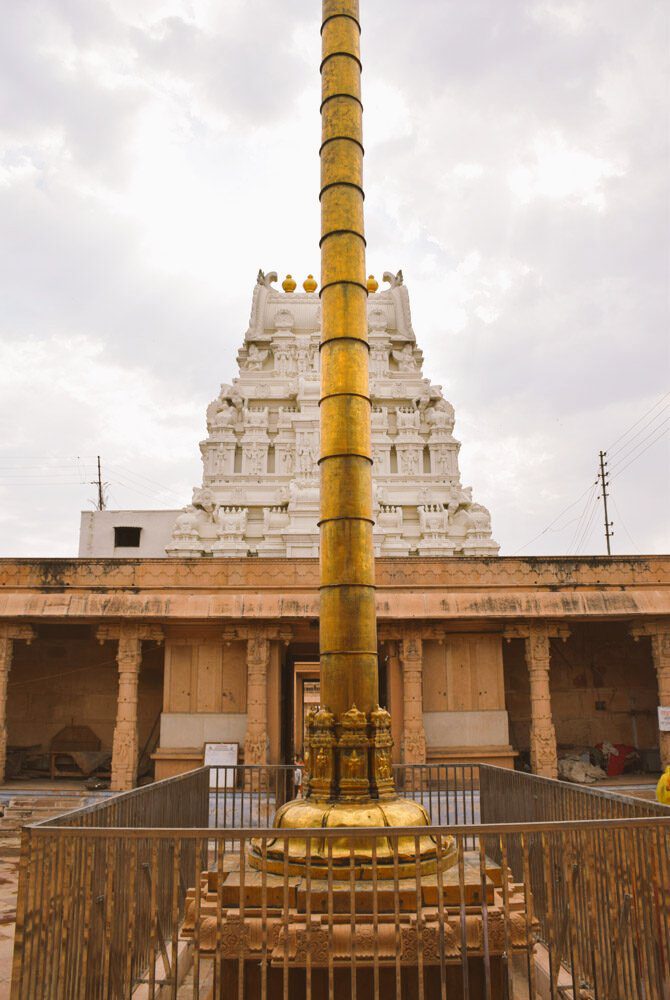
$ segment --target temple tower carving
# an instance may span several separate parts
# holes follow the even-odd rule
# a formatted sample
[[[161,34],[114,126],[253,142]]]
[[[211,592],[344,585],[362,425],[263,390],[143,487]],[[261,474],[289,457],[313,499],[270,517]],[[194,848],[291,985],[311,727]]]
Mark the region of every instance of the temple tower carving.
[[[200,443],[203,465],[203,483],[194,489],[192,502],[178,515],[167,551],[170,556],[201,556],[316,557],[319,549],[319,344],[321,336],[321,300],[306,280],[307,291],[288,291],[276,286],[277,274],[260,272],[254,289],[249,327],[238,355],[239,375],[221,389],[206,411],[207,437]],[[461,484],[458,457],[461,444],[454,436],[455,412],[439,387],[423,376],[423,356],[414,335],[408,292],[401,272],[384,274],[387,287],[370,292],[367,305],[369,342],[375,525],[374,538],[376,556],[443,555],[496,555],[499,547],[492,538],[490,512],[473,500],[471,489]]]

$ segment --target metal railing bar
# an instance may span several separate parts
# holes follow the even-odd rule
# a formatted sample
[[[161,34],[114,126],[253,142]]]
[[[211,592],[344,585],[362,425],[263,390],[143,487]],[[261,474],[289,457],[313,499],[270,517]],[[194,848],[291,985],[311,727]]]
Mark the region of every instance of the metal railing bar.
[[[506,833],[529,833],[556,832],[585,829],[590,830],[661,828],[670,827],[670,816],[627,817],[586,820],[473,824],[421,827],[393,827],[393,833],[409,837],[428,830],[433,837],[438,831],[445,835],[463,834],[476,837]],[[40,839],[59,832],[78,839],[112,837],[145,838],[149,835],[167,839],[179,836],[185,839],[246,839],[259,836],[261,830],[275,838],[291,838],[291,833],[278,828],[240,827],[225,828],[220,831],[195,827],[132,827],[49,827],[28,826],[24,828]],[[301,828],[301,836],[336,838],[347,835],[360,837],[360,829],[340,827],[336,829],[322,828]],[[366,827],[366,838],[374,836],[389,836],[389,827]]]

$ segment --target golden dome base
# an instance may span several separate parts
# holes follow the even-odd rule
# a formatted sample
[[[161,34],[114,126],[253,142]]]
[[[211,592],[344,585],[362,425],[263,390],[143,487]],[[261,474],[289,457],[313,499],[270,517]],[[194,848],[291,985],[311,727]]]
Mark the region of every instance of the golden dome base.
[[[402,878],[429,875],[451,867],[457,862],[457,850],[453,837],[437,837],[428,830],[425,835],[421,834],[393,838],[382,836],[370,837],[347,834],[332,839],[311,836],[309,842],[303,837],[253,839],[248,857],[251,867],[278,875],[305,875],[308,870],[313,878],[327,878],[330,871],[334,880],[349,880],[353,866],[356,879],[391,879],[397,876]],[[275,815],[274,826],[282,830],[347,829],[418,827],[430,827],[430,819],[423,806],[411,800],[394,797],[386,799],[361,802],[326,801],[310,798],[292,800],[280,808]]]

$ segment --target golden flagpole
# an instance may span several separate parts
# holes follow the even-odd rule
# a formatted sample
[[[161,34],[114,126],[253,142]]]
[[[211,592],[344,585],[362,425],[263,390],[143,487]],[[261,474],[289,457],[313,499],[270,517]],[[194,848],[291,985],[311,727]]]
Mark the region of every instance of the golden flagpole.
[[[275,826],[283,829],[430,826],[429,816],[421,803],[396,796],[393,775],[390,715],[378,705],[378,666],[374,566],[372,495],[371,416],[364,221],[363,156],[359,0],[322,0],[321,207],[321,294],[322,312],[320,429],[321,433],[320,620],[321,708],[307,719],[305,797],[288,803],[276,812]],[[257,843],[250,852],[251,864],[279,873],[304,871],[308,863],[316,874],[331,866],[335,877],[349,877],[352,849],[358,866],[371,866],[373,839],[343,835],[328,848],[312,840],[309,851],[300,835],[267,844],[265,854]],[[442,837],[440,850],[428,831],[417,840],[403,837],[398,845],[400,870],[429,872],[454,862],[454,842]],[[394,862],[394,845],[383,836],[376,841],[376,863],[380,874]]]
[[[354,705],[368,716],[378,704],[378,674],[372,503],[371,414],[365,254],[360,39],[358,0],[324,0],[322,34],[323,56],[321,67],[322,84],[321,207],[321,294],[322,308],[320,424],[321,430],[321,518],[320,523],[321,593],[320,620],[321,700],[337,718]]]

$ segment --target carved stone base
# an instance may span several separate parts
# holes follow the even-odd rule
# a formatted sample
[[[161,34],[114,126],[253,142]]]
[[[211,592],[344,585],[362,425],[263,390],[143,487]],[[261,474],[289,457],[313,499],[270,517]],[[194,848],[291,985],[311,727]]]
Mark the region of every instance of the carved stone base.
[[[332,970],[335,999],[351,998],[352,952],[356,955],[356,983],[361,997],[377,995],[371,988],[375,964],[381,995],[396,996],[396,961],[400,967],[403,997],[417,998],[417,965],[422,964],[425,997],[440,996],[440,966],[445,965],[447,996],[462,996],[462,945],[467,944],[470,995],[500,1000],[504,994],[503,955],[526,952],[538,926],[535,920],[526,918],[524,886],[509,881],[506,925],[501,869],[486,859],[483,879],[478,853],[465,853],[463,884],[457,867],[439,875],[384,881],[356,880],[353,891],[350,884],[300,876],[240,871],[239,857],[226,855],[222,871],[203,872],[199,887],[188,891],[182,936],[197,941],[201,959],[220,959],[223,978],[230,983],[233,996],[238,989],[241,962],[244,967],[245,997],[281,1000],[284,969],[289,975],[289,997],[304,998],[306,981],[310,984],[312,997],[331,995],[328,990],[329,964]],[[490,994],[485,989],[485,949],[489,956]],[[421,930],[417,922],[417,890],[421,893]],[[483,912],[482,883],[486,900],[486,924]],[[265,979],[267,994],[260,986]]]

